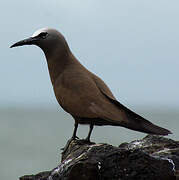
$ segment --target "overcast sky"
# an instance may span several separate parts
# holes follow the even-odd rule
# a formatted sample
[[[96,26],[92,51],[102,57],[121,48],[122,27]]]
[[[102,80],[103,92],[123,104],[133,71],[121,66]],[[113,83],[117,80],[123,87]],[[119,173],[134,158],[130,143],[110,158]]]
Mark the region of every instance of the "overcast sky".
[[[49,77],[45,58],[43,53],[38,47],[32,46],[27,46],[11,49],[8,47],[17,41],[31,36],[37,29],[44,27],[50,27],[58,29],[65,37],[73,53],[80,61],[84,65],[90,70],[100,76],[109,86],[117,98],[121,102],[129,107],[135,107],[136,105],[162,107],[179,108],[179,20],[179,1],[175,0],[171,1],[167,0],[152,0],[148,1],[138,0],[113,0],[109,1],[105,0],[101,1],[93,0],[44,0],[32,1],[17,0],[13,1],[8,0],[0,2],[1,9],[0,14],[1,19],[0,24],[0,29],[1,41],[0,46],[1,50],[0,57],[0,107],[15,106],[47,106],[57,105]]]

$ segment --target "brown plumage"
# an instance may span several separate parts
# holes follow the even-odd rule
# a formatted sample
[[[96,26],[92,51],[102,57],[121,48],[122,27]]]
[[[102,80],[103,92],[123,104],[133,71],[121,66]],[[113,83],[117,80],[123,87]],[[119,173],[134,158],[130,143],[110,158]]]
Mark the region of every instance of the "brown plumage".
[[[150,134],[167,135],[171,133],[169,130],[160,127],[153,124],[147,120],[133,112],[127,108],[117,101],[108,87],[101,79],[94,74],[89,71],[83,66],[80,63],[74,56],[71,52],[66,41],[62,35],[57,31],[53,29],[44,28],[35,32],[32,37],[14,44],[11,47],[34,44],[40,47],[44,51],[47,61],[50,76],[56,98],[59,103],[64,110],[72,115],[75,120],[75,126],[72,138],[75,138],[78,124],[90,124],[90,130],[86,139],[90,142],[90,136],[94,125],[105,125],[122,126],[134,130]]]

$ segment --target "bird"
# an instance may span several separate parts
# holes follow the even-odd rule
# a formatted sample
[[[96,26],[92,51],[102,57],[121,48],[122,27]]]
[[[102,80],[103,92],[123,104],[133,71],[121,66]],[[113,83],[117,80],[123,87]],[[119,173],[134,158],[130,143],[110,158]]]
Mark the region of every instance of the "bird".
[[[83,66],[75,56],[73,55],[65,38],[60,32],[55,29],[51,28],[43,28],[34,32],[33,35],[26,39],[20,41],[9,47],[11,48],[26,45],[35,45],[41,48],[45,55],[48,67],[49,73],[55,96],[58,102],[62,108],[74,118],[74,128],[71,139],[77,139],[77,129],[79,124],[89,125],[89,131],[85,140],[90,142],[91,134],[94,126],[105,126],[103,125],[119,126],[127,128],[133,130],[149,134],[158,135],[163,135],[173,134],[168,130],[158,126],[131,110],[122,104],[116,99],[111,91],[104,81],[96,75]]]

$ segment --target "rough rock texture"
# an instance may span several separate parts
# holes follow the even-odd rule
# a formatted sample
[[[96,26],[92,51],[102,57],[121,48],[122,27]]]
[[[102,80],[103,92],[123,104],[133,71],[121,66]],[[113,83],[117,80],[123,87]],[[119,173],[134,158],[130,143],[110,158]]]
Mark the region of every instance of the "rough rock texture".
[[[83,140],[74,140],[70,142],[68,147],[66,151],[62,153],[62,160],[60,164],[54,169],[50,171],[38,173],[37,175],[30,175],[21,177],[20,180],[87,180],[152,180],[172,180],[179,179],[179,142],[173,140],[158,136],[153,136],[149,135],[142,139],[134,141],[130,143],[124,143],[117,147],[107,144],[102,144],[88,143]]]

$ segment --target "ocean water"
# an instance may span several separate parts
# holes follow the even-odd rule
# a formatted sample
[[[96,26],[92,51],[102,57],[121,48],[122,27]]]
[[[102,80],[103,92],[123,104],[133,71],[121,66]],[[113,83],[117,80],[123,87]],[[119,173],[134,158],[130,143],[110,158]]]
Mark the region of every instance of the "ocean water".
[[[0,179],[7,180],[17,180],[21,176],[29,174],[34,174],[43,171],[50,170],[55,167],[60,162],[61,154],[60,148],[64,146],[67,140],[71,137],[73,129],[73,124],[74,122],[70,115],[69,115],[59,108],[17,108],[0,108],[0,175]],[[112,144],[116,146],[123,142],[127,142],[144,137],[146,134],[129,130],[121,127],[116,127],[106,126],[104,127],[95,127],[92,134],[91,140],[98,143],[103,142]],[[149,108],[138,108],[136,112],[155,123],[170,130],[174,133],[167,137],[177,140],[179,139],[179,113],[177,110],[167,109],[158,110]],[[88,126],[80,126],[77,133],[80,138],[86,137],[88,129]]]

